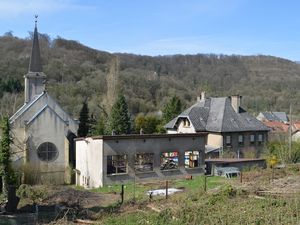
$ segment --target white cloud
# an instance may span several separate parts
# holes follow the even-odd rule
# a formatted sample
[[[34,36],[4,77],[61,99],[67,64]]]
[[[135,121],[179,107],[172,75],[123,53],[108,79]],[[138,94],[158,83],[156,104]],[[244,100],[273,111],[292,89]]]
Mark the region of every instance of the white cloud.
[[[71,0],[1,0],[0,3],[0,17],[3,18],[12,18],[21,16],[27,14],[31,14],[31,15],[43,13],[47,13],[56,12],[68,9],[69,10],[78,10],[87,8],[87,6],[77,4],[77,3]]]

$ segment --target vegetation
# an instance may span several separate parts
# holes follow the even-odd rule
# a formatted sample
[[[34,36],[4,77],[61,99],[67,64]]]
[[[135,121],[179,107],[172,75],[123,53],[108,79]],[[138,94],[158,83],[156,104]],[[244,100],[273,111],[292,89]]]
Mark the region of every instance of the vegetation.
[[[255,56],[221,55],[208,54],[161,56],[153,57],[128,54],[113,54],[88,48],[77,42],[58,38],[51,40],[48,35],[40,34],[40,45],[44,71],[48,78],[47,90],[64,108],[68,112],[78,119],[81,108],[80,103],[87,97],[90,113],[98,117],[102,111],[97,105],[104,105],[107,110],[111,108],[110,102],[118,89],[122,89],[123,93],[127,100],[129,112],[134,116],[142,112],[146,114],[162,110],[164,105],[169,101],[170,97],[176,95],[181,99],[183,105],[189,106],[193,104],[201,91],[206,91],[208,96],[227,96],[238,93],[243,96],[242,104],[249,112],[256,112],[268,110],[279,111],[288,111],[290,102],[293,106],[293,113],[299,115],[300,111],[300,94],[298,90],[300,85],[300,65],[294,62],[276,57],[259,55]],[[23,85],[24,80],[23,76],[28,70],[30,53],[32,42],[30,38],[22,39],[7,34],[0,37],[0,70],[2,82],[12,78]],[[11,116],[23,103],[23,92],[7,90],[15,85],[10,85],[8,89],[2,90],[3,94],[0,100],[0,115],[7,113]]]
[[[86,101],[84,101],[80,113],[79,122],[80,120],[78,131],[78,137],[86,137],[88,134],[90,130],[90,125],[89,112],[88,105]]]
[[[0,176],[4,178],[3,179],[4,186],[7,192],[9,184],[10,185],[16,185],[17,181],[16,175],[12,167],[11,162],[11,156],[10,145],[12,141],[11,137],[10,136],[10,126],[9,121],[7,117],[6,117],[1,121],[2,135],[0,142]]]
[[[138,133],[143,132],[141,133],[147,134],[160,133],[162,124],[162,120],[157,116],[153,115],[148,115],[140,114],[136,116],[134,123],[135,123],[134,126],[135,132]]]
[[[293,141],[291,144],[291,146],[289,146],[289,143],[285,141],[270,141],[272,142],[268,142],[267,147],[266,157],[269,158],[273,157],[274,156],[278,159],[280,163],[286,163],[284,164],[291,163],[296,163],[300,162],[300,142],[298,141]]]
[[[113,133],[118,134],[129,134],[131,130],[131,124],[130,117],[128,112],[128,108],[125,97],[123,95],[119,95],[116,101],[112,107],[109,122],[109,133],[115,132]]]
[[[164,106],[163,111],[163,121],[166,123],[170,121],[181,113],[182,109],[182,106],[181,101],[177,96],[173,96],[169,102]]]

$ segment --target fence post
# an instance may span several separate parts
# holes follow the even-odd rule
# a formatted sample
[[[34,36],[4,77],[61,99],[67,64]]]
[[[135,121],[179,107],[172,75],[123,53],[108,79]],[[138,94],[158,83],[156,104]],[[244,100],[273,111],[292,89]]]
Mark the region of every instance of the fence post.
[[[168,197],[168,179],[166,182],[166,200]]]
[[[243,181],[243,176],[241,171],[240,173],[240,183],[244,182]]]
[[[121,188],[121,194],[120,192],[121,196],[121,204],[123,204],[124,200],[124,186],[122,183]]]
[[[208,191],[207,190],[207,177],[208,176],[204,175],[204,192]]]

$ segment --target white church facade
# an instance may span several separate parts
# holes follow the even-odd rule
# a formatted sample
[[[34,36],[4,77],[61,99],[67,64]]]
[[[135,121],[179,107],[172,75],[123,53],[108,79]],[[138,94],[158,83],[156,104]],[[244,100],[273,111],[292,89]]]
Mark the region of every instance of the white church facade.
[[[75,150],[73,146],[73,140],[76,136],[78,127],[78,122],[71,117],[45,90],[46,76],[43,72],[40,54],[37,26],[35,25],[31,58],[28,73],[24,76],[25,80],[25,98],[24,105],[10,118],[11,130],[11,135],[13,139],[12,150],[13,154],[13,163],[15,167],[24,172],[25,182],[44,183],[54,183],[58,184],[67,182],[69,179],[69,165],[75,166]]]

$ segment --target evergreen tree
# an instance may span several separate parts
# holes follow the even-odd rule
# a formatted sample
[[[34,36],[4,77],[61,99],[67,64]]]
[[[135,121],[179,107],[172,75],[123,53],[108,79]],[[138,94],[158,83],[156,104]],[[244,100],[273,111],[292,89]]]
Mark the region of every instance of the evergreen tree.
[[[110,132],[114,132],[116,134],[126,134],[130,133],[131,126],[129,113],[128,112],[128,108],[125,97],[123,95],[119,95],[116,101],[112,107],[110,117],[109,126],[109,130]]]
[[[99,115],[101,116],[97,119],[94,119],[93,123],[92,121],[91,124],[91,130],[90,134],[93,135],[104,135],[105,133],[105,122],[103,116],[104,115]]]
[[[10,145],[12,141],[11,137],[10,136],[10,127],[9,120],[6,116],[1,122],[2,134],[0,142],[0,176],[2,176],[5,189],[7,190],[9,184],[10,185],[15,185],[16,183],[16,176],[12,168],[11,161],[11,156]]]
[[[78,137],[86,137],[88,134],[90,130],[89,112],[87,101],[84,101],[83,104],[82,108],[80,112],[80,116],[79,121],[80,121],[78,130],[77,135],[78,133]]]
[[[163,119],[164,123],[167,123],[180,114],[182,109],[182,105],[181,101],[177,96],[173,96],[169,102],[165,105],[162,111],[163,113]]]

